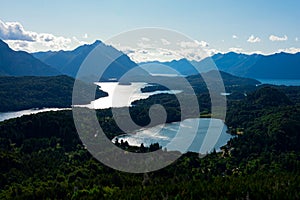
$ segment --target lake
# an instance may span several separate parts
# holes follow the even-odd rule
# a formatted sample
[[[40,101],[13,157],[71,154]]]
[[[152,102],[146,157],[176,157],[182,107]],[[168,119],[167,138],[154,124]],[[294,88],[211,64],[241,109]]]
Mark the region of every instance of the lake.
[[[165,93],[170,94],[176,94],[182,92],[179,90],[157,91],[153,92],[142,93],[140,89],[150,84],[146,83],[138,82],[134,82],[129,85],[121,85],[117,82],[97,82],[99,83],[94,83],[96,84],[104,91],[108,93],[108,97],[103,97],[91,102],[92,103],[84,106],[93,109],[103,109],[113,107],[126,107],[131,106],[131,103],[137,100],[143,99],[147,99],[148,97],[152,95]]]
[[[30,109],[18,111],[6,112],[0,112],[0,122],[8,119],[20,117],[24,115],[36,114],[41,112],[56,111],[57,111],[69,109],[71,108],[44,108],[42,109]]]
[[[218,151],[220,151],[220,147],[224,146],[233,136],[227,133],[227,127],[222,120],[217,119],[201,118],[195,118],[193,119],[187,119],[181,122],[177,122],[161,125],[156,126],[149,128],[144,128],[137,131],[133,134],[126,134],[118,136],[113,138],[112,142],[115,142],[116,138],[117,138],[120,143],[121,140],[126,141],[133,146],[140,146],[142,142],[146,146],[157,142],[164,148],[168,150],[176,150],[184,153],[188,151],[196,152],[204,154],[213,151],[214,147]],[[187,138],[192,137],[196,127],[198,123],[199,125],[196,132],[195,138],[191,144],[188,148],[184,147],[189,143]],[[184,134],[177,134],[180,128],[184,128]],[[173,144],[169,143],[172,141]],[[203,142],[205,139],[205,143]]]
[[[213,149],[220,150],[221,146],[225,145],[232,136],[226,133],[227,129],[226,125],[221,120],[215,119],[187,119],[182,122],[176,122],[164,125],[160,125],[150,128],[146,128],[139,130],[134,134],[130,134],[118,136],[118,139],[126,141],[131,145],[139,147],[142,142],[145,146],[149,146],[152,143],[158,142],[163,148],[167,148],[169,150],[177,150],[182,152],[189,151],[204,153],[212,151]],[[98,84],[102,90],[108,92],[109,96],[98,99],[84,106],[95,109],[103,109],[111,107],[117,107],[130,106],[132,102],[141,99],[145,99],[152,95],[163,93],[175,94],[181,92],[180,90],[166,91],[159,91],[146,93],[142,93],[140,89],[146,86],[148,84],[138,82],[127,85],[121,85],[117,82],[99,82]],[[33,109],[11,112],[0,113],[0,122],[8,119],[20,117],[24,115],[34,114],[42,112],[65,110],[71,108],[46,108],[42,109]],[[193,137],[196,129],[197,129],[195,137],[193,141],[189,147],[185,149],[185,144],[189,143],[188,138]],[[180,128],[184,131],[182,135],[177,133]],[[203,143],[204,137],[206,142]],[[210,124],[210,128],[208,128]]]
[[[280,85],[293,86],[300,86],[300,79],[256,79],[259,81],[264,84]]]
[[[140,89],[146,86],[147,83],[136,82],[129,85],[121,85],[117,82],[99,82],[95,83],[104,91],[109,93],[107,97],[103,97],[91,102],[91,104],[83,105],[83,107],[87,107],[93,109],[104,109],[112,107],[119,107],[130,106],[132,102],[141,99],[145,99],[152,95],[157,94],[165,93],[174,94],[182,92],[178,90],[166,91],[159,91],[146,93],[142,93]],[[42,112],[53,111],[65,110],[71,108],[46,108],[42,109],[29,109],[25,110],[8,112],[4,112],[0,113],[0,122],[8,119],[20,117],[24,115],[34,114]]]

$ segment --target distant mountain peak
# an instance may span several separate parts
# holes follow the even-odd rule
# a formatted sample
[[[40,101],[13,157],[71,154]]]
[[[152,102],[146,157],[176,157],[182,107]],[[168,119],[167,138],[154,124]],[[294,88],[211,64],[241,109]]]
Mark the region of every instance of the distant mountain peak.
[[[98,45],[102,43],[102,41],[100,40],[95,40],[95,42],[91,45]]]
[[[176,70],[180,73],[184,75],[192,75],[201,72],[206,72],[216,68],[217,67],[219,70],[241,77],[261,79],[300,79],[300,68],[298,67],[300,62],[300,52],[293,54],[283,52],[270,55],[254,54],[249,55],[243,53],[230,52],[226,53],[218,53],[199,61],[189,61],[185,58],[178,60],[173,60],[169,62],[162,62],[158,61],[152,62],[145,62],[141,64],[151,63],[162,64],[166,65]],[[192,65],[196,67],[197,71],[191,66]]]
[[[85,44],[81,46],[78,46],[76,49],[84,47],[93,47],[93,48],[103,43],[101,42],[103,41],[98,40],[94,40],[96,41],[90,44]]]
[[[106,44],[99,40],[97,40],[91,44],[85,44],[76,48],[76,49],[68,51],[50,52],[38,52],[31,54],[43,62],[49,65],[54,67],[62,73],[72,77],[76,77],[78,71],[82,63],[87,57],[97,46],[101,44],[104,55],[113,55],[116,51],[121,52],[116,49],[112,46]],[[116,60],[111,63],[110,67],[110,71],[107,69],[103,77],[108,79],[111,78],[118,78],[127,71],[133,67],[137,66],[127,55],[122,53],[120,57]],[[101,62],[101,60],[98,61]]]
[[[176,62],[183,63],[189,63],[190,61],[186,58],[179,58],[181,59],[176,60],[178,59],[174,59],[170,61],[166,62],[163,63],[178,63]]]
[[[35,58],[30,54],[24,51],[15,51],[8,46],[4,41],[0,40],[0,75],[11,76],[47,76],[60,75],[61,73],[55,69]]]

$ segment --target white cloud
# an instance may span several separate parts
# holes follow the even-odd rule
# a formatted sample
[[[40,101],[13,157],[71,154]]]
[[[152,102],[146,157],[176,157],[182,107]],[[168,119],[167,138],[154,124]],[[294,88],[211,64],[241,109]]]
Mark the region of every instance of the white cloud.
[[[87,39],[88,38],[88,34],[86,32],[83,36],[84,39]]]
[[[294,54],[300,52],[300,48],[291,47],[289,48],[283,49],[279,49],[278,52],[284,52]]]
[[[221,51],[216,49],[210,48],[205,50],[207,51],[206,52],[208,56],[213,56],[214,54],[221,53]]]
[[[238,36],[236,35],[232,35],[233,40],[234,39],[238,39]]]
[[[73,36],[72,39],[72,43],[75,43],[81,45],[88,44],[88,42],[79,40],[77,37]]]
[[[209,43],[208,43],[205,41],[200,41],[200,42],[196,40],[194,41],[202,47],[209,47]]]
[[[257,51],[253,51],[245,52],[244,53],[248,55],[256,54],[265,55],[270,55],[273,53],[268,54],[261,52],[263,51],[258,50]]]
[[[175,38],[168,38],[168,40],[164,38],[151,38],[151,43],[144,40],[138,39],[135,43],[125,44],[123,47],[119,42],[115,44],[111,42],[111,45],[125,53],[133,60],[137,62],[142,62],[158,60],[163,62],[165,61],[178,60],[182,58],[186,58],[190,60],[200,60],[217,52],[216,50],[207,48],[210,46],[207,42],[203,41],[192,40],[188,41],[185,40],[179,41]]]
[[[130,55],[137,53],[136,52],[135,50],[129,47],[122,46],[122,47],[115,45],[114,46],[114,47],[121,51],[125,54]]]
[[[244,50],[241,48],[236,47],[233,47],[229,48],[230,53],[231,52],[242,53]]]
[[[37,33],[28,31],[25,31],[22,25],[18,22],[8,22],[4,23],[4,22],[0,20],[0,38],[4,40],[13,40],[32,41],[36,41],[37,37]]]
[[[248,38],[247,42],[254,43],[262,42],[260,41],[262,40],[258,37],[254,37],[256,36],[252,35]]]
[[[204,47],[208,47],[209,45],[210,44],[204,41],[199,41],[195,40],[193,41],[182,41],[177,43],[180,47],[185,48],[195,48]]]
[[[299,41],[298,37],[296,37],[295,40],[297,43]]]
[[[276,36],[274,35],[270,35],[269,38],[269,40],[274,41],[284,41],[288,40],[288,38],[285,34],[283,37]]]
[[[180,41],[182,42],[178,42],[178,45],[183,48],[195,48],[200,46],[198,43],[190,41]]]
[[[0,39],[4,40],[12,49],[17,50],[22,50],[30,52],[41,51],[54,50],[71,49],[78,45],[81,45],[83,42],[74,37],[72,38],[68,38],[60,36],[56,36],[52,34],[48,33],[39,33],[32,31],[25,30],[22,24],[18,22],[4,22],[0,20]]]

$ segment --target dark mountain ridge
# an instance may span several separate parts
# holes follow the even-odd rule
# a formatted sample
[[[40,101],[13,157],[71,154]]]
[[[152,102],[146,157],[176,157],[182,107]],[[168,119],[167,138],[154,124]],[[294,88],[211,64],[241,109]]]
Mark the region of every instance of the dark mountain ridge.
[[[175,60],[168,62],[162,62],[156,61],[144,63],[141,64],[147,65],[145,64],[157,65],[161,64],[170,67],[175,70],[182,75],[193,75],[199,73],[207,72],[217,68],[222,71],[238,76],[250,78],[261,79],[300,79],[300,53],[292,54],[282,52],[270,55],[266,55],[254,54],[250,55],[232,52],[223,54],[221,53],[216,54],[211,57],[208,57],[200,61],[189,61],[186,59]]]
[[[114,78],[118,79],[124,74],[131,69],[137,66],[137,64],[130,60],[128,56],[119,51],[113,47],[105,44],[98,40],[89,45],[87,44],[80,46],[73,50],[69,51],[59,51],[55,52],[51,51],[45,52],[38,52],[31,54],[35,57],[39,59],[43,62],[54,67],[62,73],[71,77],[75,77],[80,67],[83,62],[92,51],[99,45],[101,45],[101,55],[99,55],[99,63],[94,63],[102,67],[106,67],[102,66],[100,58],[103,57],[109,58],[111,57],[113,58],[115,54],[121,55],[117,59],[113,60],[102,76],[102,80],[106,80]]]
[[[57,70],[42,62],[34,57],[30,54],[26,52],[22,51],[15,51],[10,48],[6,43],[1,40],[0,41],[0,75],[5,76],[51,76],[60,75],[61,73]]]

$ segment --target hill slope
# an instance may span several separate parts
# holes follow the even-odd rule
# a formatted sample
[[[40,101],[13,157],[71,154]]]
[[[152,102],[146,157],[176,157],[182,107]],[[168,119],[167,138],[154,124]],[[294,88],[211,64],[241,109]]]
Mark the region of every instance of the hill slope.
[[[53,107],[60,107],[58,108],[70,107],[72,104],[72,95],[74,80],[73,78],[66,76],[42,77],[36,77],[32,76],[24,77],[9,77],[0,77],[0,103],[0,112],[15,111],[34,108]],[[108,95],[107,93],[97,89],[96,98],[102,97]],[[84,93],[82,96],[85,97]],[[89,103],[88,101],[85,103]]]
[[[57,70],[45,64],[28,53],[23,51],[15,51],[10,48],[9,47],[6,43],[1,40],[0,41],[0,75],[5,76],[51,76],[60,75],[61,73]]]

